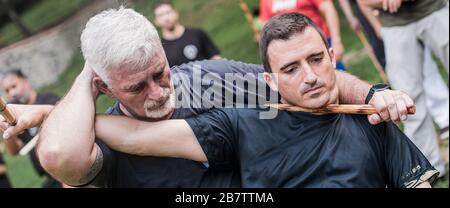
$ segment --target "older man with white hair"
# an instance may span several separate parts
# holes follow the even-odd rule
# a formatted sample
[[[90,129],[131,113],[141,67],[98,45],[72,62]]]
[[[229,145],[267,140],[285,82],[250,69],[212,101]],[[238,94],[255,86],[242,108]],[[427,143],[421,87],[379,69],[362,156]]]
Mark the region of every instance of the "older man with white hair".
[[[236,76],[236,80],[226,80],[227,73],[251,74],[256,80],[264,71],[262,66],[231,61],[202,61],[183,65],[170,69],[156,29],[145,17],[131,9],[120,8],[102,12],[89,20],[81,37],[83,53],[86,63],[84,68],[65,97],[56,107],[48,106],[30,106],[24,107],[12,106],[18,118],[18,125],[7,128],[4,136],[8,137],[28,127],[38,125],[46,118],[41,130],[37,151],[42,165],[51,175],[68,184],[78,186],[99,182],[100,186],[116,187],[240,187],[240,176],[237,170],[220,171],[208,170],[203,163],[174,158],[141,157],[114,151],[95,137],[95,101],[98,95],[103,93],[118,100],[117,104],[109,110],[107,114],[122,115],[146,121],[156,121],[185,118],[208,111],[212,107],[223,107],[229,104],[236,106],[242,104],[262,104],[258,101],[278,102],[278,96],[273,97],[258,88],[268,89],[261,78],[242,87],[235,83],[246,81],[244,76]],[[397,91],[386,90],[369,93],[372,86],[348,74],[336,71],[337,83],[340,89],[339,98],[341,103],[349,103],[362,104],[367,100],[378,109],[378,114],[370,115],[368,120],[373,124],[391,120],[396,121],[407,118],[407,107],[414,105],[407,95]],[[195,84],[199,80],[204,81],[199,86]],[[231,99],[226,96],[231,94]]]

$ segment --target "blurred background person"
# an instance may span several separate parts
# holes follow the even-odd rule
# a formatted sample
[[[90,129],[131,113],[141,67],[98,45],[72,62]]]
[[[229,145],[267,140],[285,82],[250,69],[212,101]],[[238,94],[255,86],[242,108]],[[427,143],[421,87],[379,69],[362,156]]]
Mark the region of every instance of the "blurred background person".
[[[335,53],[334,52],[337,62],[335,67],[339,70],[347,70],[342,62],[344,54],[344,47],[341,38],[338,14],[335,8],[332,0],[260,0],[260,20],[263,25],[271,19],[274,16],[281,14],[296,12],[302,13],[312,19],[315,24],[318,25],[321,30],[327,39],[329,46],[333,48]]]
[[[4,73],[0,79],[0,85],[3,90],[6,97],[7,97],[8,103],[15,104],[56,104],[59,99],[59,97],[53,94],[39,94],[32,86],[30,82],[20,69],[13,69]],[[12,155],[17,155],[21,149],[37,135],[38,128],[32,128],[25,131],[20,135],[16,137],[11,137],[10,139],[4,140],[6,150]],[[38,174],[42,176],[44,175],[48,178],[42,187],[49,188],[61,188],[62,184],[57,181],[47,174],[41,166],[36,155],[34,148],[30,151],[30,158],[34,167]]]
[[[8,179],[6,174],[7,168],[3,160],[2,155],[2,151],[0,151],[0,188],[11,188],[11,186]]]
[[[193,61],[208,59],[215,59],[213,60],[221,59],[220,52],[205,32],[200,29],[188,28],[180,24],[179,19],[179,13],[174,6],[169,0],[162,0],[154,3],[153,11],[156,25],[162,30],[162,44],[166,54],[170,66],[176,66]]]
[[[385,60],[384,47],[383,42],[381,38],[372,26],[370,20],[363,14],[358,5],[357,0],[339,0],[339,3],[347,21],[352,30],[356,33],[363,32],[372,48],[376,57],[378,61],[384,69],[386,61]]]
[[[439,72],[438,64],[433,60],[432,53],[429,48],[425,48],[424,56],[423,77],[423,87],[426,99],[426,105],[432,116],[434,121],[440,129],[440,137],[443,141],[449,138],[449,92],[448,87]],[[382,65],[384,69],[386,67],[385,62],[384,44],[382,40],[382,34],[381,30],[382,26],[378,16],[377,15],[379,12],[370,8],[363,4],[354,5],[352,4],[355,14],[361,14],[366,17],[369,23],[368,25],[363,27],[366,35],[370,37],[376,36],[376,40],[370,42],[373,48],[381,48],[384,50],[376,52],[377,59],[380,55],[379,61]],[[355,2],[355,0],[339,0],[344,7],[346,2]],[[352,19],[347,17],[353,14],[346,15],[347,19]]]
[[[360,4],[380,11],[380,18],[382,27],[381,32],[384,43],[386,59],[386,69],[391,85],[396,89],[404,91],[410,95],[415,101],[417,108],[417,113],[404,122],[405,126],[405,133],[419,148],[427,157],[435,168],[441,172],[442,177],[445,173],[444,163],[440,155],[436,132],[433,123],[430,110],[427,107],[427,97],[424,88],[430,88],[430,86],[424,86],[425,63],[424,55],[426,55],[425,48],[429,48],[440,59],[448,73],[449,68],[449,28],[448,21],[449,17],[447,0],[431,0],[413,1],[391,0],[358,0]],[[441,76],[437,70],[433,74]]]

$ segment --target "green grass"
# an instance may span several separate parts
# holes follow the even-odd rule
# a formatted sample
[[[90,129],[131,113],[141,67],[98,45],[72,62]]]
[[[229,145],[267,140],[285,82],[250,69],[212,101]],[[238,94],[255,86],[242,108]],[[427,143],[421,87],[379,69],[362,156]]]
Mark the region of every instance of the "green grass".
[[[24,156],[11,156],[5,153],[4,152],[3,156],[8,169],[7,174],[9,180],[13,187],[20,188],[39,188],[45,180],[45,177],[40,177],[33,167],[30,159],[28,155]]]
[[[29,30],[34,33],[40,30],[58,22],[88,1],[89,0],[72,0],[68,1],[54,0],[42,0],[30,8],[20,16],[21,19]],[[18,30],[14,24],[9,23],[0,28],[0,45],[6,45],[12,43],[21,39],[25,36]]]
[[[183,24],[204,29],[220,49],[222,56],[231,59],[252,63],[260,63],[258,50],[258,46],[253,38],[253,33],[239,7],[238,1],[232,0],[197,0],[193,1],[179,0],[174,0],[176,7],[180,10],[181,20]],[[42,179],[33,174],[33,170],[28,166],[30,165],[26,157],[13,158],[7,157],[10,170],[10,175],[15,175],[13,181],[14,187],[33,187],[42,182]],[[61,76],[59,81],[49,86],[43,87],[39,92],[52,92],[62,97],[71,86],[75,78],[84,66],[83,57],[79,51],[74,57],[71,66]],[[357,76],[372,83],[382,82],[380,78],[369,58],[365,58],[347,63],[348,71]],[[363,47],[356,36],[346,23],[342,15],[340,15],[341,29],[343,42],[347,53],[356,52],[360,52]],[[139,0],[134,7],[150,19],[152,19],[152,5],[151,1],[145,0]],[[104,96],[97,101],[97,112],[104,112],[114,101]],[[448,187],[448,174],[446,180],[440,181],[435,187]],[[257,7],[259,2],[258,0],[246,0],[251,8]],[[444,76],[448,84],[448,75],[444,72]],[[59,4],[66,4],[66,0],[65,2]]]

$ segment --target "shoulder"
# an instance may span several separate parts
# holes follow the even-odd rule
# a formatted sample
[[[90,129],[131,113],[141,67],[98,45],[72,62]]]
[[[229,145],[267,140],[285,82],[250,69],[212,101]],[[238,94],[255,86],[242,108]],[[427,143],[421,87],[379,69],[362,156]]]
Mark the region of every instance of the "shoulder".
[[[170,69],[174,74],[181,72],[189,72],[194,70],[194,68],[197,68],[207,72],[231,72],[235,73],[240,72],[245,73],[243,72],[253,73],[257,72],[258,73],[263,73],[264,69],[261,65],[245,63],[237,61],[231,60],[224,59],[220,60],[206,60],[190,62],[179,66],[175,66]]]
[[[202,35],[207,33],[203,30],[199,28],[185,28],[185,33],[188,34],[198,34]]]
[[[364,134],[373,138],[385,139],[386,137],[386,131],[391,128],[395,128],[396,127],[394,123],[388,122],[390,123],[383,122],[377,125],[374,125],[370,124],[366,115],[359,115],[341,114],[340,121],[340,125],[344,128],[345,128],[349,130],[356,130],[356,127],[357,128],[364,132]]]

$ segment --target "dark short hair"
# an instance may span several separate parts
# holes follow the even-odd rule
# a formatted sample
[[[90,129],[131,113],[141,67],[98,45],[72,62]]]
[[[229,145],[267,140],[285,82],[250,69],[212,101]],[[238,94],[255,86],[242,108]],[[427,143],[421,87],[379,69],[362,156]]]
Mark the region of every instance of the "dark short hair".
[[[163,5],[168,5],[175,9],[175,8],[171,0],[157,0],[153,5],[153,10],[151,11],[155,12],[156,9]]]
[[[27,76],[22,73],[21,69],[11,69],[1,74],[4,75],[1,77],[6,77],[10,75],[13,75],[19,78],[26,79],[27,79]]]
[[[323,41],[326,47],[328,48],[328,44],[322,32],[318,27],[311,19],[304,15],[299,13],[287,13],[289,14],[284,14],[273,17],[264,27],[261,34],[260,43],[260,52],[262,61],[266,72],[272,72],[270,64],[270,58],[268,55],[268,47],[272,41],[277,40],[289,40],[294,34],[303,33],[307,27],[312,27],[320,34]]]

